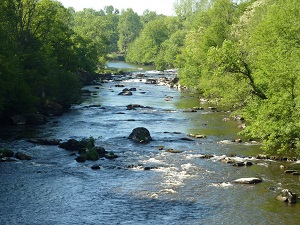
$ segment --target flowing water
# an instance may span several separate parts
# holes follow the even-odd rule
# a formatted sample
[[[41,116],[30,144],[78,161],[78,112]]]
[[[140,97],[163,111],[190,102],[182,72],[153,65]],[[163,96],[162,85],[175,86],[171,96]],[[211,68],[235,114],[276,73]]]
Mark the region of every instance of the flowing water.
[[[254,156],[259,153],[259,144],[247,142],[243,137],[237,137],[238,122],[232,119],[224,122],[223,118],[230,118],[230,113],[221,111],[217,112],[209,109],[209,105],[200,103],[197,95],[163,86],[145,84],[145,80],[131,79],[123,81],[109,82],[84,88],[92,91],[92,95],[60,117],[52,117],[46,125],[35,127],[26,126],[1,128],[0,148],[7,147],[15,151],[22,151],[32,156],[33,160],[0,163],[0,224],[56,225],[79,224],[160,224],[164,225],[191,224],[300,224],[299,205],[288,205],[274,199],[283,187],[300,194],[299,177],[285,174],[280,165],[290,168],[297,167],[298,163],[287,162],[261,161],[251,158],[254,165],[249,167],[236,167],[219,161],[223,155]],[[103,159],[93,162],[77,163],[69,152],[56,146],[45,146],[25,142],[26,138],[53,138],[65,140],[72,138],[79,139],[94,136],[97,146],[102,146],[108,151],[112,151],[120,157],[113,160]],[[137,144],[126,138],[135,127],[145,127],[150,131],[153,141],[147,144]],[[264,182],[254,185],[235,184],[230,181],[244,177],[260,177]],[[124,88],[114,86],[121,83],[127,88],[138,88],[131,96],[122,96],[117,94]],[[186,140],[187,134],[202,134],[208,137],[200,139]],[[138,104],[151,107],[126,110],[127,104]],[[204,107],[196,112],[184,112],[191,107]],[[201,154],[214,154],[212,159],[201,159]],[[228,140],[243,138],[243,143],[234,143]],[[166,149],[180,150],[179,154],[168,152]],[[101,170],[92,170],[91,165],[99,165]],[[164,146],[162,151],[158,146]],[[150,170],[143,169],[150,166]]]

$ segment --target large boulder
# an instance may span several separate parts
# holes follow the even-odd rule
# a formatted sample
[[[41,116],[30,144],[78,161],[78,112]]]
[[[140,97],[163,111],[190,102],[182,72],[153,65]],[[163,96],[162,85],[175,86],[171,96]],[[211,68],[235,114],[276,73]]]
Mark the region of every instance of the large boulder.
[[[47,123],[47,119],[44,115],[40,114],[28,114],[30,115],[26,115],[26,124],[29,125],[42,125]]]
[[[134,141],[142,143],[147,143],[152,140],[152,138],[149,131],[147,131],[149,130],[143,127],[139,127],[134,129],[133,129],[131,134],[130,134],[128,138],[133,140]]]
[[[66,142],[61,143],[60,142],[59,147],[64,149],[66,150],[73,151],[78,151],[84,149],[85,149],[87,144],[83,141],[78,141],[74,139],[70,139]]]
[[[20,160],[31,160],[32,159],[31,156],[29,156],[23,153],[19,152],[18,151],[15,155],[15,159],[16,158]]]
[[[262,182],[262,179],[253,177],[249,177],[251,178],[242,178],[234,180],[234,183],[245,184],[256,184]]]
[[[11,120],[14,125],[25,125],[26,123],[26,117],[22,115],[15,115],[11,117]]]
[[[58,145],[60,144],[61,140],[57,139],[50,139],[44,138],[40,138],[38,139],[28,139],[27,141],[34,144],[45,145]]]
[[[51,101],[45,101],[40,107],[40,112],[45,115],[51,115],[58,116],[62,115],[64,111],[63,107],[59,104]]]
[[[94,81],[95,74],[93,74],[93,73],[82,70],[77,70],[76,73],[83,86],[89,85],[93,84],[93,79]]]
[[[295,204],[297,200],[297,195],[294,193],[293,193],[287,189],[283,189],[280,194],[275,198],[280,201],[289,203],[290,204]]]

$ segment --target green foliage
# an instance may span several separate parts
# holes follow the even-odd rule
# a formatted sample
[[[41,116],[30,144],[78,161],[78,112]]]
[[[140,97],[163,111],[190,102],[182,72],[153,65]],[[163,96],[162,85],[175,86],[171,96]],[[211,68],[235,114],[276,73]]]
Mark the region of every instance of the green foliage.
[[[81,141],[86,148],[90,150],[95,147],[95,139],[91,136],[88,138],[83,138]]]
[[[119,51],[122,52],[127,52],[129,46],[136,38],[139,34],[142,28],[142,24],[140,18],[137,13],[135,13],[131,8],[121,12],[119,19],[118,28],[119,38],[118,43]]]
[[[81,141],[81,142],[86,148],[86,152],[85,152],[81,155],[83,156],[85,160],[90,160],[95,161],[99,159],[99,154],[96,149],[95,146],[95,139],[91,136],[88,138],[83,138]]]
[[[75,44],[74,53],[80,61],[76,62],[76,63],[81,70],[86,71],[100,71],[104,69],[106,62],[108,53],[119,50],[117,44],[119,38],[118,27],[119,15],[119,11],[112,6],[107,6],[103,12],[103,10],[97,11],[90,9],[85,9],[79,12],[73,12],[72,28],[75,32],[72,37],[72,39]]]
[[[126,61],[135,63],[144,64],[154,64],[157,60],[159,53],[162,48],[161,45],[171,37],[172,33],[174,33],[180,28],[180,24],[176,17],[161,17],[159,19],[153,20],[145,25],[139,36],[129,47],[128,52],[126,56]]]
[[[0,2],[0,117],[5,119],[15,114],[21,114],[25,113],[36,112],[40,102],[46,100],[53,100],[67,107],[79,99],[79,90],[81,86],[78,79],[77,72],[78,70],[82,71],[93,72],[98,68],[104,67],[106,55],[110,49],[109,41],[114,41],[116,50],[117,20],[117,14],[110,15],[111,10],[107,10],[107,17],[105,17],[105,11],[99,11],[87,10],[77,14],[77,13],[63,7],[61,3],[51,0],[4,0]]]
[[[155,65],[158,70],[164,70],[164,69],[177,67],[178,64],[177,59],[177,55],[179,55],[181,51],[181,47],[183,46],[186,33],[184,30],[180,29],[170,35],[169,39],[165,40],[161,45],[159,52],[155,60]]]
[[[179,67],[181,68],[179,76],[183,85],[191,86],[195,88],[199,86],[199,80],[205,71],[204,67],[206,66],[207,60],[207,53],[211,47],[218,47],[222,45],[223,41],[229,37],[231,24],[236,20],[235,16],[235,5],[229,0],[218,0],[213,5],[213,6],[205,11],[199,11],[193,16],[193,20],[190,31],[189,29],[185,38],[185,42],[180,55],[178,57],[178,61],[180,61]]]
[[[261,138],[264,144],[263,148],[269,152],[279,152],[291,150],[298,145],[300,132],[299,115],[299,99],[300,95],[299,85],[300,80],[298,72],[299,70],[300,45],[299,41],[300,23],[299,24],[300,7],[297,1],[293,0],[287,1],[279,1],[273,4],[265,5],[267,12],[264,17],[253,30],[251,38],[249,38],[249,50],[253,54],[254,76],[258,81],[266,94],[267,99],[261,103],[256,105],[255,109],[260,113],[251,115],[245,111],[247,116],[252,125],[245,132],[248,136]],[[259,127],[258,124],[262,119],[263,121]]]
[[[14,156],[14,152],[11,150],[7,148],[2,148],[4,149],[0,149],[0,158],[3,157],[13,157]]]
[[[141,22],[144,28],[146,24],[150,22],[159,18],[160,17],[164,17],[161,15],[157,15],[157,13],[152,11],[146,10],[143,13],[142,17],[141,15]]]
[[[300,82],[299,71],[300,44],[299,40],[300,26],[300,5],[296,0],[280,1],[267,0],[263,1],[248,1],[237,8],[228,1],[217,0],[212,8],[201,14],[198,20],[198,30],[194,29],[188,32],[182,52],[180,56],[183,61],[180,76],[184,84],[200,88],[204,95],[218,99],[222,103],[240,111],[246,119],[247,123],[246,129],[240,133],[249,137],[261,140],[263,144],[262,149],[271,154],[278,153],[298,152],[300,131],[299,116],[299,107],[300,93],[299,86]],[[213,13],[220,16],[213,18]]]
[[[72,103],[76,103],[78,100],[80,96],[80,91],[79,91],[82,85],[79,81],[78,76],[69,72],[65,72],[64,74],[57,72],[58,73],[54,73],[51,77],[50,75],[49,78],[50,83],[48,87],[45,91],[46,95],[43,97],[52,100],[60,104],[65,108],[69,108]]]
[[[83,154],[85,160],[90,160],[95,161],[99,159],[99,155],[96,149],[89,149],[86,151],[87,152]]]
[[[216,0],[177,0],[174,5],[175,11],[178,17],[183,20],[189,19],[193,18],[193,16],[195,13],[205,11],[212,6],[215,1]]]

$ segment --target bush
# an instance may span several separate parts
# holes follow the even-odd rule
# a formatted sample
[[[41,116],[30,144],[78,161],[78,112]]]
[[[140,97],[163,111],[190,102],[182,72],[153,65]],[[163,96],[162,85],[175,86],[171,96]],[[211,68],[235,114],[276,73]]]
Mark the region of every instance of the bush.
[[[94,148],[90,149],[89,149],[82,155],[84,156],[85,160],[90,160],[95,161],[99,159],[99,155],[96,149]]]
[[[13,151],[8,149],[9,148],[2,148],[4,149],[0,149],[0,157],[13,157],[14,156],[14,152]]]

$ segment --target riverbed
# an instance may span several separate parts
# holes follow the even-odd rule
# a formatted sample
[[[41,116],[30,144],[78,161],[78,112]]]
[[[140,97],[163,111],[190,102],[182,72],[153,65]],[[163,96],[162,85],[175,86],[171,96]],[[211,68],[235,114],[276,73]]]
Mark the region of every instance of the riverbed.
[[[0,189],[0,224],[41,224],[45,225],[84,224],[159,224],[163,225],[192,224],[296,224],[300,222],[299,205],[288,205],[275,199],[279,192],[286,188],[300,194],[299,177],[284,173],[284,169],[298,167],[299,162],[281,162],[269,160],[258,160],[252,157],[260,153],[259,143],[251,142],[238,134],[240,122],[232,118],[229,112],[221,110],[212,110],[210,104],[200,102],[197,94],[160,85],[147,84],[144,78],[131,78],[89,86],[84,88],[91,91],[91,96],[84,96],[81,104],[73,106],[70,111],[59,117],[50,117],[47,125],[9,127],[1,128],[0,148],[7,147],[15,151],[20,151],[32,156],[32,160],[0,163],[1,184]],[[81,163],[75,162],[75,156],[57,146],[47,146],[30,143],[25,139],[49,138],[65,140],[72,138],[79,140],[91,136],[95,138],[97,146],[101,146],[119,156],[114,160],[103,159]],[[154,140],[147,144],[135,143],[127,138],[135,127],[146,127]],[[219,160],[230,155],[241,160],[246,158],[254,164],[248,167],[236,167]],[[236,184],[231,181],[243,177],[259,177],[264,181],[255,185]],[[131,96],[118,95],[124,88],[136,88]],[[138,104],[146,107],[127,110],[128,104]],[[201,134],[205,138],[192,138],[188,134]],[[99,165],[101,170],[91,170],[92,165]],[[202,159],[205,154],[214,156],[208,159]],[[195,112],[190,112],[193,107],[198,108]],[[231,142],[239,138],[243,142]]]

